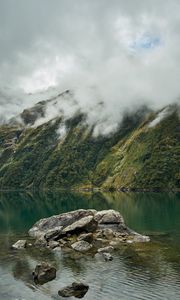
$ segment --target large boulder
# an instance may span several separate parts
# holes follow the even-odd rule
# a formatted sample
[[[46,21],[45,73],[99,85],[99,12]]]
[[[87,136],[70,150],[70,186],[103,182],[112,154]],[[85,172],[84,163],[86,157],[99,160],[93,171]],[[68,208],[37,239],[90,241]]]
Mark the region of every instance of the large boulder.
[[[43,284],[56,278],[56,268],[52,266],[47,263],[43,262],[43,263],[36,266],[34,271],[33,274],[34,282],[37,284]]]
[[[86,284],[73,282],[72,285],[67,286],[58,291],[59,296],[64,297],[70,297],[83,298],[87,292],[89,288],[90,287]]]
[[[38,238],[41,236],[46,234],[49,230],[53,229],[53,230],[58,227],[62,227],[61,229],[66,227],[72,224],[85,217],[90,216],[94,216],[96,212],[95,210],[88,210],[80,209],[78,210],[61,214],[52,216],[52,217],[42,219],[35,223],[33,227],[29,230],[29,234],[31,237]]]
[[[88,232],[93,232],[97,229],[98,225],[98,223],[94,218],[94,216],[86,216],[68,226],[63,229],[63,232],[65,235],[69,233],[71,234],[75,233]]]

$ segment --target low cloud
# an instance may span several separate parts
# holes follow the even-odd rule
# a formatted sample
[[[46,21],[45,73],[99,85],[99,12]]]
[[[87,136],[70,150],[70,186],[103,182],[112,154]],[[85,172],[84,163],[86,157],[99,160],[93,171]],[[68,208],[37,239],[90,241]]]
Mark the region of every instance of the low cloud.
[[[180,90],[179,84],[180,76],[180,19],[179,14],[180,4],[178,0],[164,1],[159,0],[145,1],[136,0],[132,1],[115,1],[110,2],[106,0],[92,1],[56,1],[42,0],[25,3],[21,0],[15,1],[18,7],[12,12],[12,1],[7,0],[6,3],[0,4],[0,41],[1,45],[0,62],[1,71],[0,80],[1,84],[0,91],[0,114],[1,122],[18,114],[26,107],[30,107],[40,100],[45,100],[67,89],[72,91],[71,96],[59,101],[57,105],[49,105],[44,118],[37,121],[36,126],[55,117],[63,112],[66,119],[79,110],[87,114],[87,123],[96,125],[95,134],[102,132],[108,133],[115,129],[121,121],[124,113],[128,111],[132,112],[142,105],[146,105],[154,109],[160,109],[175,102],[179,104]]]

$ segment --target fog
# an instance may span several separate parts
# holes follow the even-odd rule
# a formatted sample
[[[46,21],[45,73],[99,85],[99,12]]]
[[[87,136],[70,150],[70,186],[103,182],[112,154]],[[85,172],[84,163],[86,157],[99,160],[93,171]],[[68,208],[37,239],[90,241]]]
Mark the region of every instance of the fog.
[[[67,118],[79,110],[87,114],[87,121],[91,124],[98,123],[96,134],[102,131],[108,133],[115,129],[123,117],[124,112],[128,111],[132,112],[142,105],[146,105],[153,109],[160,109],[175,102],[179,104],[180,90],[179,82],[180,78],[180,2],[176,0],[167,1],[155,0],[111,1],[103,0],[79,0],[75,1],[71,0],[37,0],[26,1],[20,0],[7,0],[0,3],[0,118],[1,122],[19,114],[24,108],[33,106],[37,101],[48,99],[68,89],[73,93],[55,106],[48,107],[45,118],[38,121],[37,125],[55,117],[62,111]]]

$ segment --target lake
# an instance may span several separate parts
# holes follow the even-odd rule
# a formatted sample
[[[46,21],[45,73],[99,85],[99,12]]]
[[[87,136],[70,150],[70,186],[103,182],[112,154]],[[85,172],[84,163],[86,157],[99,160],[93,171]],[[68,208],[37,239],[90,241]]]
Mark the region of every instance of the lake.
[[[157,299],[180,299],[180,194],[142,193],[58,193],[44,193],[0,192],[0,300],[30,300],[63,299],[56,294],[60,288],[75,281],[83,281],[89,284],[90,288],[84,299],[112,300]],[[12,244],[21,238],[28,238],[27,232],[37,220],[51,215],[78,209],[80,208],[101,210],[106,209],[114,209],[120,212],[123,216],[127,225],[134,230],[140,233],[150,235],[151,242],[133,245],[123,245],[121,249],[113,253],[114,261],[106,262],[94,257],[80,254],[72,255],[30,248],[20,251],[15,251],[10,248]],[[55,280],[42,286],[36,286],[33,282],[31,274],[36,264],[43,261],[48,261],[57,267],[57,276]]]

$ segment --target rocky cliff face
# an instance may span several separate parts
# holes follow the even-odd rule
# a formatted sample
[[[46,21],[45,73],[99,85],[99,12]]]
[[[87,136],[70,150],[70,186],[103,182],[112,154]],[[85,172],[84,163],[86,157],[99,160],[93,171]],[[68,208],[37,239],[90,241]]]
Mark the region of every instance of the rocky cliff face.
[[[46,121],[40,125],[34,126],[36,119],[44,117],[45,106],[46,102],[39,102],[35,107],[25,111],[20,115],[24,123],[12,122],[0,126],[0,189],[18,189],[37,188],[50,189],[73,188],[91,188],[145,190],[180,190],[180,127],[179,114],[177,106],[170,107],[161,120],[160,116],[161,112],[151,112],[143,108],[131,115],[125,115],[117,131],[109,135],[100,135],[95,137],[93,134],[93,127],[86,124],[86,116],[79,112],[73,115],[73,117],[64,119],[62,115]]]

